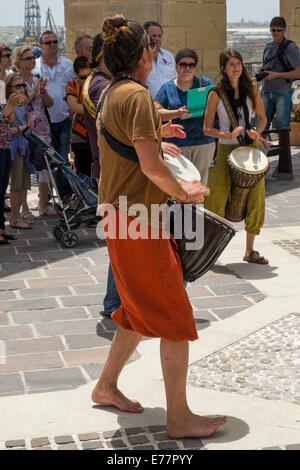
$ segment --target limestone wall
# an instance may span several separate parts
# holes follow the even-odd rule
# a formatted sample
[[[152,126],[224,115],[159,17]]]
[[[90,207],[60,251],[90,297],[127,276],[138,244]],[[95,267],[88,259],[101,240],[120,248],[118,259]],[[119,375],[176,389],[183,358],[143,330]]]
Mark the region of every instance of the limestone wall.
[[[300,0],[280,0],[280,16],[282,16],[286,19],[287,25],[287,37],[297,43],[298,47],[300,47]]]
[[[135,19],[141,23],[150,20],[158,21],[164,29],[163,47],[175,53],[180,48],[188,47],[196,50],[199,56],[199,64],[197,72],[215,79],[218,69],[218,60],[219,54],[226,46],[226,0],[125,0],[65,0],[65,22],[67,30],[66,45],[68,57],[72,58],[74,54],[74,44],[75,38],[84,33],[90,34],[92,36],[99,32],[102,21],[105,16],[115,13],[124,13],[128,18]]]

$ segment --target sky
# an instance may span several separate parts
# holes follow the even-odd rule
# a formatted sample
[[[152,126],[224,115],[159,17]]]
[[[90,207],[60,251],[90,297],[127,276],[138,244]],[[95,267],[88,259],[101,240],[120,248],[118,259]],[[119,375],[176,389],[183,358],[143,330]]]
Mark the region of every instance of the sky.
[[[227,22],[233,22],[240,21],[242,17],[246,20],[263,21],[268,21],[274,16],[279,16],[279,0],[227,0]],[[16,26],[24,24],[24,10],[25,0],[0,0],[2,12],[0,18],[0,26]],[[39,0],[42,18],[42,25],[45,25],[45,20],[47,8],[50,6],[56,25],[64,25],[64,0]]]

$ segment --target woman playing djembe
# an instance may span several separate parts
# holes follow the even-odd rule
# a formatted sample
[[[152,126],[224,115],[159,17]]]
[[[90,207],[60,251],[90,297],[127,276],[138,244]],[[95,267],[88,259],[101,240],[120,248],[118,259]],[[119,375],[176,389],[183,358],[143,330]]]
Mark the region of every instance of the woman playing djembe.
[[[220,54],[220,69],[222,78],[214,89],[210,93],[208,97],[204,121],[204,133],[218,139],[218,148],[214,166],[209,172],[207,185],[210,189],[210,196],[205,199],[205,208],[224,218],[226,205],[230,196],[231,182],[227,161],[227,157],[239,144],[237,137],[242,135],[248,147],[258,148],[258,143],[263,147],[267,143],[260,137],[266,125],[267,121],[261,97],[256,84],[249,76],[241,55],[235,50],[226,50]],[[265,201],[265,181],[263,177],[249,192],[245,216],[246,245],[244,261],[253,262],[259,264],[268,264],[268,260],[254,250],[254,244],[255,236],[259,234],[264,221]],[[226,94],[237,122],[238,126],[233,129],[222,100],[220,96],[222,89]],[[257,129],[251,128],[249,120],[254,111],[258,119]],[[214,127],[216,112],[219,119],[219,129]]]

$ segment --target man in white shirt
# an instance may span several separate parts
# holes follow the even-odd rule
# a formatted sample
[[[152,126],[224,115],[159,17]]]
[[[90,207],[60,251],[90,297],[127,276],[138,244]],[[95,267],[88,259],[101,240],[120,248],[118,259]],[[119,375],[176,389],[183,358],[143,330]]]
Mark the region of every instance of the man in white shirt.
[[[150,93],[155,100],[156,95],[163,84],[177,77],[175,65],[175,61],[172,53],[166,50],[161,48],[163,32],[161,25],[154,21],[148,21],[143,26],[149,37],[151,41],[155,41],[156,45],[156,48],[153,54],[152,69],[149,75],[148,74],[147,85]]]
[[[65,100],[66,92],[66,86],[69,81],[74,78],[73,64],[71,60],[58,57],[58,40],[55,34],[50,31],[46,31],[41,35],[40,42],[40,46],[42,50],[42,56],[36,62],[36,66],[34,73],[47,79],[47,91],[52,96],[54,103],[52,107],[48,109],[52,138],[53,147],[64,159],[68,164],[68,155],[70,144],[70,131],[72,122],[70,118],[70,110]],[[69,184],[62,174],[58,171],[56,181],[59,193],[61,197],[67,197],[71,192]]]

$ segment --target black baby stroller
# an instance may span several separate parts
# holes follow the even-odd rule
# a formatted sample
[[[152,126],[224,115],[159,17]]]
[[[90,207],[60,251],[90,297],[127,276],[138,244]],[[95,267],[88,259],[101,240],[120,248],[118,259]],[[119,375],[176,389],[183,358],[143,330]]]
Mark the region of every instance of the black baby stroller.
[[[50,176],[49,189],[59,221],[53,228],[53,234],[63,247],[72,248],[76,246],[78,242],[78,237],[74,230],[78,228],[82,223],[91,223],[100,221],[102,217],[96,217],[96,213],[98,201],[98,196],[96,190],[92,188],[90,178],[85,179],[80,178],[64,160],[62,156],[30,129],[28,128],[23,133],[24,137],[30,141],[34,145],[39,146],[44,157]],[[58,191],[54,176],[59,169],[62,172],[71,187],[73,195],[69,203],[64,205]]]

